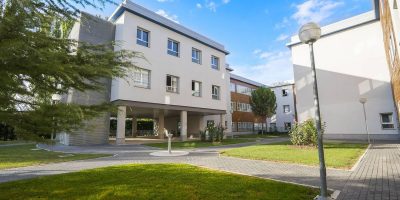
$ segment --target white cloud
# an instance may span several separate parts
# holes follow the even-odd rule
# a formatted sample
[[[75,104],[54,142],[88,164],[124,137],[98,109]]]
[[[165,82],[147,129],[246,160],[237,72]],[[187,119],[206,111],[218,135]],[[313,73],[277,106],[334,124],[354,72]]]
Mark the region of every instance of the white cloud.
[[[200,3],[197,3],[196,6],[199,10],[200,9],[203,7]]]
[[[275,25],[274,29],[281,29],[289,26],[290,24],[290,20],[286,17],[284,17],[282,21],[276,24]]]
[[[173,2],[175,0],[156,0],[161,3],[168,2]]]
[[[289,37],[290,36],[286,34],[283,34],[279,35],[276,39],[276,41],[280,42],[283,41],[287,40]]]
[[[216,12],[218,7],[220,7],[228,4],[232,1],[230,0],[221,0],[220,2],[216,3],[216,0],[204,0],[204,2],[203,4],[199,3],[196,4],[197,9],[206,8],[212,12]]]
[[[224,4],[227,4],[231,1],[229,0],[222,0],[223,5]]]
[[[213,1],[209,1],[211,2],[206,2],[205,7],[209,9],[210,11],[215,12],[216,12],[217,8],[217,4]]]
[[[178,17],[177,15],[172,15],[168,14],[165,10],[159,9],[156,13],[174,22],[179,24]]]
[[[282,51],[268,52],[260,53],[260,58],[262,54],[263,56],[262,63],[257,65],[239,66],[231,66],[235,69],[234,73],[265,84],[269,85],[273,83],[282,81],[293,80],[293,70],[290,50],[284,50]]]
[[[254,55],[257,55],[263,51],[260,49],[255,49],[253,52]]]
[[[311,21],[318,23],[328,18],[332,15],[334,10],[343,5],[344,5],[344,2],[340,0],[341,1],[323,0],[308,0],[304,2],[295,6],[297,10],[292,16],[292,18],[296,20],[298,24],[303,24],[307,23]]]

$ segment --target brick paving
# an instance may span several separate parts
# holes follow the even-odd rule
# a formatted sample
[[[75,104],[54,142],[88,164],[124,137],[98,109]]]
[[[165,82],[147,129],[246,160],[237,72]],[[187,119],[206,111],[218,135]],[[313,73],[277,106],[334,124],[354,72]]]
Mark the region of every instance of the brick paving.
[[[351,173],[348,179],[342,188],[338,199],[343,200],[400,200],[400,144],[373,144],[359,164],[357,168]]]

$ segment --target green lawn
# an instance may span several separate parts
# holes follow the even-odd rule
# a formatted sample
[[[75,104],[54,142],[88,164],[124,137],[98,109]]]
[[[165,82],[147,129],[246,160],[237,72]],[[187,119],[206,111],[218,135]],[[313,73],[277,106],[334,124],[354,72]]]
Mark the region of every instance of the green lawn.
[[[240,135],[234,136],[237,138],[277,138],[284,137],[288,137],[290,136],[286,133],[264,133],[263,135],[259,134],[252,134]]]
[[[249,142],[253,142],[256,140],[252,139],[226,139],[222,141],[224,142],[213,142],[215,143],[208,142],[196,141],[176,142],[172,142],[172,149],[187,149],[205,147],[221,146],[225,145],[236,144]],[[145,145],[153,147],[162,148],[166,149],[168,147],[168,143],[166,142],[162,143],[157,143],[145,144]]]
[[[153,199],[169,199],[173,200],[180,199],[198,199],[217,200],[224,199],[228,200],[235,199],[246,200],[261,199],[282,200],[286,199],[297,200],[312,199],[318,194],[318,190],[311,188],[252,177],[210,170],[189,165],[177,164],[156,164],[148,165],[138,164],[136,165],[127,165],[95,169],[72,173],[42,177],[34,179],[12,182],[0,184],[0,199],[59,199],[108,199],[112,200],[125,199]]]
[[[0,140],[0,145],[16,144],[20,144],[29,143],[28,141],[14,140],[10,141],[6,141]]]
[[[318,154],[316,148],[308,147],[298,147],[290,144],[290,142],[285,143],[280,143],[264,145],[260,145],[238,148],[227,150],[222,152],[223,155],[251,159],[263,160],[292,163],[316,166],[318,165]],[[327,167],[334,168],[349,169],[356,163],[359,158],[365,151],[368,145],[366,144],[355,144],[333,143],[324,144],[325,159]]]
[[[0,146],[0,169],[20,167],[33,165],[50,163],[57,162],[63,162],[67,161],[88,159],[102,157],[111,155],[99,154],[67,154],[42,150],[31,150],[36,148],[34,144],[24,144],[26,145],[6,146]]]

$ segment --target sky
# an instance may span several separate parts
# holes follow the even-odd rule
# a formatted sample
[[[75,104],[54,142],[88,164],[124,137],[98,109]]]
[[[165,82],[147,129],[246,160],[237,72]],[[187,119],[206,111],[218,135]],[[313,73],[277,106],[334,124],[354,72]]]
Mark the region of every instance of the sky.
[[[312,21],[318,23],[323,26],[335,22],[372,10],[372,0],[130,0],[136,3],[222,44],[230,53],[227,57],[227,63],[234,69],[234,73],[264,84],[269,85],[278,82],[290,81],[294,79],[290,50],[286,46],[291,36],[295,35],[302,24]],[[111,15],[117,6],[107,3],[102,10],[96,10],[92,8],[84,8],[85,11],[106,17]],[[113,0],[119,4],[122,0]]]

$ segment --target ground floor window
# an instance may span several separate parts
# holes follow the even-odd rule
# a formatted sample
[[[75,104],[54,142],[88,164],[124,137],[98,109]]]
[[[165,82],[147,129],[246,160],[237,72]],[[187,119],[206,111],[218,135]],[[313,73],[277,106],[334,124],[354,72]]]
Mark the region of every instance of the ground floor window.
[[[237,132],[238,131],[237,124],[238,123],[232,122],[232,132]]]
[[[238,122],[238,131],[240,132],[253,131],[253,127],[254,129],[253,124],[254,126],[253,122]]]
[[[276,123],[270,123],[269,131],[272,132],[276,132],[277,131],[277,127]]]
[[[393,114],[394,113],[382,113],[380,114],[381,118],[382,129],[394,129]]]
[[[285,122],[284,125],[285,130],[287,131],[291,130],[292,124],[289,122]]]
[[[254,130],[257,131],[262,130],[266,130],[266,124],[264,123],[254,123]]]

